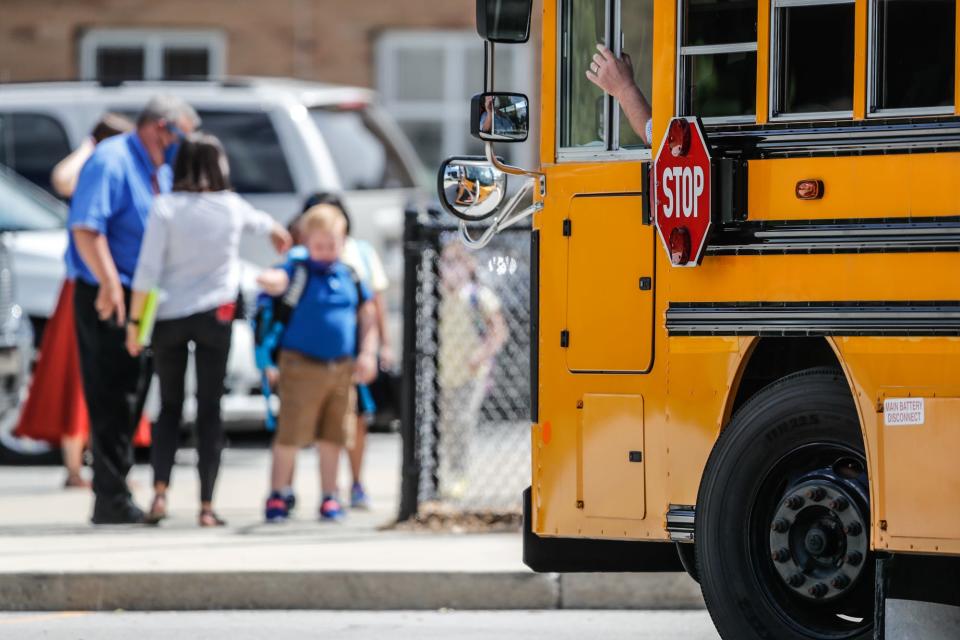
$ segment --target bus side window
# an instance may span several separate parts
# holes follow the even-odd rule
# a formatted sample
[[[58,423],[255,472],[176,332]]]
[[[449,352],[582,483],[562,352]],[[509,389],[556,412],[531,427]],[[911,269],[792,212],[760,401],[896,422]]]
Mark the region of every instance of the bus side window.
[[[622,149],[630,150],[647,148],[616,101],[586,77],[598,44],[606,45],[618,58],[623,53],[629,54],[634,70],[634,80],[646,99],[650,98],[652,86],[653,0],[562,0],[562,11],[560,41],[560,71],[558,100],[560,113],[558,143],[561,156],[573,159],[594,157]]]
[[[871,113],[889,112],[899,110],[919,111],[927,110],[933,113],[953,113],[954,98],[955,22],[956,0],[874,0],[871,4],[870,38],[871,54]]]
[[[699,116],[706,121],[754,121],[756,108],[757,22],[757,0],[682,0],[682,35],[679,66],[680,84],[678,114]]]
[[[852,117],[854,74],[854,0],[838,3],[834,0],[797,4],[783,0],[775,0],[774,8],[773,45],[772,61],[774,66],[773,116],[794,115],[808,118],[827,117]]]
[[[605,0],[564,0],[561,48],[562,53],[561,66],[560,101],[561,118],[559,147],[564,148],[592,148],[604,151],[607,147],[607,99],[602,90],[588,80],[584,74],[596,50],[597,43],[607,42],[608,17]]]
[[[653,0],[620,0],[620,52],[628,54],[633,62],[635,82],[648,101],[652,104],[653,6]],[[626,149],[647,148],[638,134],[634,131],[622,109],[618,105],[619,113],[618,139],[620,148]]]

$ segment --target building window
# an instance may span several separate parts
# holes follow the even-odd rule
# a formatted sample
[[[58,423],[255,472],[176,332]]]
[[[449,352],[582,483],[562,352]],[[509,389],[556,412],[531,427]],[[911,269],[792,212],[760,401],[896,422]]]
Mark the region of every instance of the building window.
[[[772,116],[797,119],[852,117],[854,74],[854,0],[775,0],[772,32],[774,51],[772,58],[771,73],[773,90]]]
[[[561,52],[558,83],[558,158],[571,160],[620,159],[626,157],[649,157],[650,151],[640,135],[634,130],[617,101],[606,94],[586,77],[598,43],[603,43],[617,56],[628,55],[633,64],[634,81],[648,102],[652,103],[652,50],[653,0],[559,0],[561,15],[559,39]]]
[[[870,113],[882,115],[913,114],[953,114],[955,79],[954,75],[956,7],[955,0],[874,0],[871,4],[870,29],[870,47],[871,71],[869,76]]]
[[[482,42],[477,39],[475,31],[404,31],[389,31],[380,37],[376,46],[376,66],[377,88],[386,111],[399,123],[417,151],[430,176],[446,156],[483,153],[482,143],[470,135],[469,103],[472,96],[483,91],[484,75],[483,63],[484,55]],[[532,75],[532,44],[522,45],[498,46],[496,50],[496,90],[513,91],[529,94],[534,103]],[[536,158],[534,135],[526,143],[497,145],[497,153],[511,162],[524,166],[530,165]]]
[[[653,0],[621,0],[618,4],[618,25],[620,33],[620,42],[616,44],[621,48],[621,52],[629,55],[634,64],[634,79],[643,94],[652,105],[653,97],[652,66],[653,20]],[[631,125],[622,107],[616,105],[617,116],[616,133],[614,144],[614,149],[643,149],[648,147]]]
[[[111,46],[99,48],[96,52],[96,78],[108,83],[129,80],[144,80],[144,50],[140,48],[132,48]]]
[[[135,29],[93,29],[83,35],[80,45],[80,77],[86,80],[96,80],[109,84],[125,81],[146,80],[183,80],[217,78],[224,76],[226,45],[222,33],[215,31],[148,30]]]
[[[757,24],[757,0],[683,0],[682,5],[682,22],[679,71],[678,114],[699,116],[706,122],[751,122],[755,121],[756,101]]]

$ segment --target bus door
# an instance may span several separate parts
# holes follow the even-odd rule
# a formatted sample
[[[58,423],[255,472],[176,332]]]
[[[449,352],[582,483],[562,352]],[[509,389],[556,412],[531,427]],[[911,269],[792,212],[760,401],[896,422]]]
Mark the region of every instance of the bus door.
[[[570,197],[562,231],[568,243],[566,329],[560,340],[566,347],[566,361],[570,372],[646,373],[652,367],[653,355],[655,233],[642,203],[642,179],[651,151],[631,126],[616,101],[587,79],[586,72],[600,42],[619,55],[622,51],[630,53],[638,86],[650,96],[653,0],[564,0],[560,31],[558,164],[588,164]]]
[[[634,74],[639,86],[650,96],[651,78],[653,0],[562,0],[559,35],[557,168],[571,186],[559,203],[565,210],[562,226],[567,255],[565,325],[560,337],[568,370],[579,378],[579,460],[584,490],[584,512],[588,517],[642,519],[646,517],[644,482],[644,399],[630,382],[631,393],[590,393],[589,385],[596,385],[597,375],[622,377],[650,372],[654,358],[654,307],[656,234],[643,205],[643,179],[650,157],[650,149],[630,126],[617,101],[593,84],[585,75],[600,42],[617,54],[627,50],[634,64]],[[632,500],[623,500],[618,488],[631,486]]]

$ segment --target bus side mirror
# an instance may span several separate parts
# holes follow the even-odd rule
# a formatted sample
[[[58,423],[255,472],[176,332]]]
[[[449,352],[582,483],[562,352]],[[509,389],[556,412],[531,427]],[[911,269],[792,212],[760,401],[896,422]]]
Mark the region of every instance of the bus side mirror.
[[[532,9],[532,0],[476,0],[476,20],[477,30],[480,37],[491,42],[500,43],[526,43],[529,37]]]
[[[529,100],[524,94],[502,93],[482,93],[473,97],[471,104],[471,134],[484,142],[522,142],[527,139],[529,128]]]
[[[455,157],[445,160],[441,167],[438,178],[438,196],[445,210],[464,221],[472,222],[485,220],[495,214],[503,199],[506,192],[507,176],[490,164],[486,157],[476,156]]]

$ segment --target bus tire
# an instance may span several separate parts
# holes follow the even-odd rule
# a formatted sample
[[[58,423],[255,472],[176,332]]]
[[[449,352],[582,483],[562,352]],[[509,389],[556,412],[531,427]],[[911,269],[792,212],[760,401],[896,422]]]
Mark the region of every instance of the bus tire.
[[[814,368],[792,374],[769,385],[746,402],[720,436],[708,460],[702,479],[696,507],[695,550],[703,597],[715,625],[724,640],[867,640],[873,633],[874,562],[869,550],[869,497],[864,449],[857,412],[842,371],[831,368]]]

